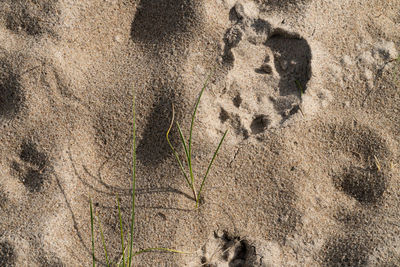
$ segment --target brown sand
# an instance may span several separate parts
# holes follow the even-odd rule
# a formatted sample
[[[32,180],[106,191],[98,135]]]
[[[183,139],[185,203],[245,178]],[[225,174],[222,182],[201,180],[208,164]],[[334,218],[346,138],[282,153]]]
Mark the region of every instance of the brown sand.
[[[134,248],[165,247],[187,251],[192,254],[148,253],[135,257],[135,266],[301,266],[400,266],[400,108],[400,62],[396,60],[400,43],[400,0],[394,0],[120,0],[2,0],[0,8],[0,266],[91,266],[89,195],[94,199],[96,211],[101,218],[111,259],[115,262],[121,255],[115,195],[120,195],[125,231],[129,230],[133,86],[136,96],[138,156],[137,204]],[[197,211],[165,138],[171,117],[171,104],[175,105],[177,119],[187,136],[193,105],[204,81],[214,67],[215,72],[200,104],[194,131],[194,172],[201,177],[223,132],[229,132],[207,182],[202,206]],[[104,262],[100,237],[96,227],[96,252],[100,265]],[[178,135],[175,127],[170,138],[178,145]]]

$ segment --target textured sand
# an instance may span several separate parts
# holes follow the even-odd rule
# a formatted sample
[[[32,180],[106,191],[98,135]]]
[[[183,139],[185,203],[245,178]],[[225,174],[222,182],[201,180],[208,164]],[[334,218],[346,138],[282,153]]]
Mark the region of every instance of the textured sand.
[[[188,251],[192,254],[146,253],[135,258],[135,266],[400,266],[400,60],[396,60],[400,44],[400,0],[394,0],[101,0],[2,0],[0,7],[0,266],[91,266],[89,195],[93,198],[96,211],[101,218],[111,260],[116,261],[121,257],[116,194],[120,195],[125,231],[129,229],[132,159],[132,109],[133,89],[136,96],[137,134],[137,206],[134,248],[164,247]],[[171,105],[175,105],[176,117],[187,136],[194,103],[205,79],[215,69],[201,102],[195,126],[193,161],[196,175],[202,176],[224,130],[229,131],[207,182],[201,207],[194,211],[194,203],[165,138],[172,114]],[[100,235],[96,228],[96,253],[99,265],[104,264]],[[175,127],[170,138],[179,149],[179,136]]]

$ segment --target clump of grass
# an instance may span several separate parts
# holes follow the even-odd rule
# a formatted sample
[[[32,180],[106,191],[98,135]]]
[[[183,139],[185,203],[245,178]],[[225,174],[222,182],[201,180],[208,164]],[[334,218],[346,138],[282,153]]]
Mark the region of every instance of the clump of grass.
[[[197,99],[193,113],[191,118],[191,122],[188,142],[186,143],[185,139],[180,126],[178,122],[176,122],[177,127],[179,132],[180,140],[183,146],[185,153],[185,159],[187,164],[188,170],[186,171],[180,158],[177,152],[171,143],[169,138],[169,134],[172,128],[174,121],[174,106],[172,106],[172,117],[170,126],[166,134],[166,138],[168,143],[172,150],[177,161],[188,186],[192,190],[193,197],[196,202],[195,207],[197,208],[199,205],[201,197],[201,193],[210,170],[220,148],[227,134],[227,130],[226,130],[219,143],[208,166],[207,170],[202,180],[201,185],[198,191],[196,191],[195,184],[195,178],[193,170],[192,161],[192,137],[193,127],[197,110],[203,93],[208,84],[209,76],[203,86]]]
[[[130,233],[130,239],[128,243],[129,247],[129,252],[127,255],[125,254],[128,247],[125,247],[123,227],[121,211],[120,206],[118,194],[117,197],[118,215],[120,228],[121,238],[121,247],[122,255],[120,260],[116,263],[110,263],[108,256],[107,249],[105,241],[101,223],[96,213],[95,217],[91,196],[89,199],[90,207],[91,229],[92,257],[93,267],[95,267],[96,261],[95,253],[94,230],[94,222],[96,217],[99,225],[100,233],[103,246],[106,263],[107,267],[115,266],[122,267],[133,266],[133,257],[140,254],[148,252],[157,251],[169,252],[174,253],[188,253],[182,251],[166,248],[162,248],[160,247],[143,249],[135,252],[133,252],[133,238],[135,218],[135,197],[136,175],[136,133],[135,104],[135,100],[133,97],[133,136],[132,153],[133,157],[132,164],[133,169],[132,178],[132,206],[131,210]]]

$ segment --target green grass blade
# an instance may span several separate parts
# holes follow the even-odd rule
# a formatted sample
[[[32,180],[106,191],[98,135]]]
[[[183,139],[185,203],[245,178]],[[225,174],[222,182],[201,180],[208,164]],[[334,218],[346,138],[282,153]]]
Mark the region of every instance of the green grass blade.
[[[165,248],[147,248],[149,249],[145,249],[135,252],[134,256],[144,253],[156,251],[169,252],[173,253],[186,254],[191,254],[191,252],[185,252],[177,250]]]
[[[190,170],[192,170],[191,162],[189,154],[187,148],[186,144],[182,131],[178,122],[177,123],[177,127],[180,135],[181,141],[183,145],[185,152],[186,157],[189,169]],[[194,185],[194,179],[193,172],[190,172],[190,180],[189,187],[191,188],[194,200],[198,199],[197,198],[196,191]],[[189,179],[186,180],[189,182]]]
[[[198,207],[202,190],[209,172],[214,161],[221,146],[227,134],[228,130],[226,130],[223,136],[220,141],[218,146],[212,158],[208,167],[205,175],[203,179],[199,190],[197,195],[196,204],[196,208]]]
[[[117,263],[116,262],[116,266],[120,267],[121,266],[125,267],[125,264],[124,266],[122,262],[123,258],[123,252]],[[130,247],[126,246],[125,249],[125,253],[126,251],[126,250]],[[134,257],[134,254],[133,255]]]
[[[196,115],[199,104],[203,93],[208,84],[209,78],[210,80],[211,75],[209,75],[206,80],[202,88],[196,101],[195,107],[192,115],[191,122],[189,138],[189,155],[191,155],[191,151],[192,137],[193,127],[195,119],[195,115]]]
[[[183,165],[176,151],[172,145],[169,139],[169,134],[172,128],[174,120],[174,106],[172,106],[172,118],[170,126],[166,134],[166,138],[168,143],[171,148],[172,152],[173,150],[174,155],[177,160],[181,170],[185,178],[187,183],[188,183],[189,187],[192,187],[188,177],[184,169]]]
[[[105,254],[106,262],[108,267],[110,267],[106,245],[103,232],[102,227],[102,225],[98,215],[96,214],[97,219],[98,221],[101,237],[104,250]]]
[[[190,165],[189,159],[190,159],[187,147],[183,133],[180,126],[178,122],[176,122],[179,133],[181,140],[182,144],[184,148],[185,153],[187,162],[188,163],[188,167],[190,168],[189,163]]]
[[[135,95],[133,95],[133,109],[132,107],[133,115],[133,132],[132,157],[133,155],[132,164],[133,171],[132,178],[132,208],[131,213],[130,242],[129,257],[128,262],[128,266],[130,267],[132,262],[133,237],[135,220],[135,200],[136,178],[136,124],[135,103]]]
[[[121,237],[122,254],[123,266],[125,267],[125,256],[124,239],[123,229],[122,220],[121,211],[120,207],[119,198],[117,194],[117,200],[118,212],[120,225]]]
[[[300,97],[301,99],[304,93],[304,91],[299,81],[297,79],[295,82],[300,92]]]
[[[116,264],[116,266],[120,267],[121,266],[125,267],[125,263],[122,262],[123,258],[123,252],[120,258]],[[126,248],[125,246],[125,253],[128,248],[128,245]],[[133,255],[134,257],[134,252]]]
[[[91,229],[92,245],[92,253],[93,263],[93,267],[95,267],[95,255],[94,238],[94,224],[93,207],[91,197],[89,197],[90,203],[90,209],[91,225]]]
[[[191,161],[192,155],[191,151],[192,145],[192,135],[195,118],[200,101],[203,93],[208,84],[208,82],[211,76],[211,73],[207,78],[201,90],[196,102],[194,110],[192,115],[190,129],[188,145],[188,149],[189,157],[188,155],[189,165],[189,169],[190,177],[191,177],[193,181],[194,179],[193,171],[191,167],[192,166]],[[194,183],[194,181],[191,182]]]

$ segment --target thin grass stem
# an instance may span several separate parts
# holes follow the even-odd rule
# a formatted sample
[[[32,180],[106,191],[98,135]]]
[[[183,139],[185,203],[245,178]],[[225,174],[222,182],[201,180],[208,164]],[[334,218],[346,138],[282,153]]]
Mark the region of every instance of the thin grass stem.
[[[301,99],[304,93],[303,87],[302,87],[300,82],[297,80],[295,82],[300,92],[300,97]]]
[[[190,129],[188,145],[189,154],[188,158],[189,162],[189,171],[191,179],[192,184],[194,184],[194,178],[191,161],[192,157],[191,149],[192,147],[192,135],[195,118],[200,101],[201,98],[204,91],[208,84],[209,78],[210,80],[211,75],[209,75],[206,80],[204,84],[196,101],[195,107],[192,115]]]
[[[91,226],[92,248],[93,267],[95,267],[95,255],[94,238],[94,224],[93,207],[91,197],[89,197],[90,203],[90,212],[91,222]]]
[[[228,130],[226,130],[223,136],[220,141],[218,146],[211,160],[204,177],[201,184],[200,189],[199,189],[196,201],[196,209],[198,206],[200,201],[201,193],[205,183],[207,177],[214,161],[223,142],[227,134]]]
[[[184,148],[186,159],[189,169],[190,168],[189,163],[190,165],[189,156],[189,155],[185,139],[182,131],[180,126],[178,122],[176,122],[178,130],[181,140],[182,144]]]
[[[173,150],[174,155],[177,160],[180,167],[181,171],[183,174],[186,180],[186,181],[191,188],[191,184],[187,175],[185,171],[182,163],[176,151],[172,145],[169,138],[169,134],[172,128],[174,120],[174,107],[172,104],[172,118],[170,126],[166,134],[166,138],[168,143],[171,148],[172,152]]]
[[[123,256],[122,254],[123,263],[123,266],[125,267],[125,256],[124,239],[123,228],[121,212],[119,200],[118,194],[117,196],[117,201],[118,211],[120,227],[121,235],[121,242]]]
[[[129,257],[128,262],[128,266],[130,267],[132,262],[133,237],[134,235],[135,213],[135,200],[136,178],[136,123],[135,102],[135,96],[133,91],[133,109],[132,107],[133,115],[133,136],[132,153],[133,157],[132,162],[133,173],[132,174],[132,208],[131,213],[130,242]]]
[[[117,263],[116,266],[124,266],[126,265],[122,265],[123,255],[122,257],[123,254],[123,252]],[[125,247],[125,251],[124,252],[127,252],[128,247],[129,246]]]
[[[192,169],[191,162],[191,160],[190,160],[186,144],[182,131],[178,122],[177,123],[176,122],[177,126],[181,139],[181,143],[182,142],[184,147],[186,156],[186,160],[188,164],[189,169]],[[197,196],[194,183],[194,177],[191,177],[191,182],[189,185],[192,191],[194,200],[198,199],[197,198]],[[193,175],[193,174],[194,173],[190,174]]]
[[[110,267],[110,263],[109,262],[107,250],[105,242],[104,235],[102,228],[102,225],[98,215],[97,216],[97,212],[96,215],[98,222],[101,236],[103,247],[105,253],[106,263],[108,267]]]

